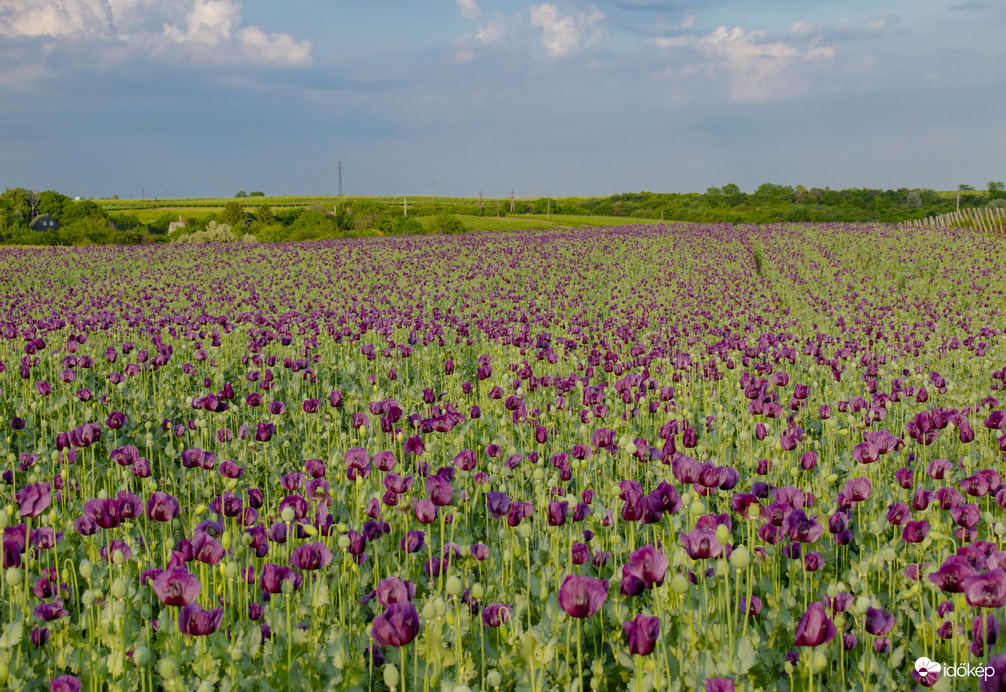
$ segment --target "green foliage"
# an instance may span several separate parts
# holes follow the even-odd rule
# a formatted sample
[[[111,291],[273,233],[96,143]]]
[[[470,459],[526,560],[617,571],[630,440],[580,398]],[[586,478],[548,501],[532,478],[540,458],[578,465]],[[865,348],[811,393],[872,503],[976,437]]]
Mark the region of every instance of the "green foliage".
[[[417,234],[422,234],[427,231],[420,222],[413,216],[402,216],[394,222],[391,232],[396,235]]]
[[[248,196],[246,192],[242,190],[235,194],[235,198],[244,198]]]
[[[180,243],[225,243],[238,241],[238,237],[232,232],[232,228],[227,224],[221,224],[214,221],[210,221],[205,230],[198,231],[181,235],[176,238],[173,242]]]
[[[265,196],[264,192],[260,191],[253,191],[248,194],[249,197],[263,197]]]
[[[444,213],[437,216],[430,229],[431,232],[445,234],[459,234],[464,233],[464,225],[458,217],[451,214]]]
[[[42,191],[39,197],[38,214],[47,214],[55,219],[60,220],[64,218],[64,206],[72,200],[68,197],[52,190]]]
[[[225,204],[220,216],[220,221],[225,224],[233,228],[236,228],[244,225],[246,220],[246,213],[243,207],[237,202],[232,201]]]

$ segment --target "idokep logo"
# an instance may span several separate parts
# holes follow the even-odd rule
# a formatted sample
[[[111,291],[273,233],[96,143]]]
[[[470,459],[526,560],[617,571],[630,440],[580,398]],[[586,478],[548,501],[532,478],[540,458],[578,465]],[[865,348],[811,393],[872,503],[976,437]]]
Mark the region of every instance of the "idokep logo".
[[[940,678],[941,665],[926,657],[921,657],[915,661],[915,668],[921,683],[929,685],[933,684]]]
[[[939,679],[941,671],[946,676],[950,678],[965,677],[979,677],[984,681],[988,680],[994,673],[994,668],[987,666],[971,666],[964,664],[953,666],[943,667],[938,663],[926,657],[921,657],[915,661],[915,670],[921,683],[928,685],[932,685]]]

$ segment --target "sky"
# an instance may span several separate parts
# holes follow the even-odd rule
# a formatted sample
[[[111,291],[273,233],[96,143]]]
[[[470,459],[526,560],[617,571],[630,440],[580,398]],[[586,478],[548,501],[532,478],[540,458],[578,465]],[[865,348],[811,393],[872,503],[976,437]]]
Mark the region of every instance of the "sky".
[[[240,190],[293,195],[336,194],[340,160],[345,195],[431,195],[464,196],[606,195],[622,192],[692,192],[733,182],[748,192],[765,182],[791,186],[949,189],[1006,179],[1006,41],[1006,3],[1001,0],[618,0],[531,2],[524,0],[0,0],[0,187],[46,188],[81,197],[232,196]]]

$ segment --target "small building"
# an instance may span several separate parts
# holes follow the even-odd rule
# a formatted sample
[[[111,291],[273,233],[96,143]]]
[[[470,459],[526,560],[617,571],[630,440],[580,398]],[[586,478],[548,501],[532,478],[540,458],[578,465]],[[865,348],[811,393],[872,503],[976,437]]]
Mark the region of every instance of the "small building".
[[[34,218],[29,225],[30,229],[37,232],[46,231],[53,231],[59,228],[59,223],[57,221],[47,214],[41,214]]]
[[[173,232],[179,228],[183,228],[187,226],[187,222],[185,222],[182,218],[180,214],[178,221],[173,221],[169,223],[168,230],[169,234]]]

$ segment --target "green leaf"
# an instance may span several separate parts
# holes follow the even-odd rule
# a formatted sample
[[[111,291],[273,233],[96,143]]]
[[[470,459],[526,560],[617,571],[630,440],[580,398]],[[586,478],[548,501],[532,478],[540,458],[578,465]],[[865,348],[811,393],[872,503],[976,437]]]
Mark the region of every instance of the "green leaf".
[[[315,588],[312,598],[312,606],[316,609],[322,608],[330,604],[328,583],[320,579],[318,584]]]
[[[739,643],[735,663],[735,673],[739,675],[745,675],[754,665],[757,652],[753,643],[750,638],[744,638]]]
[[[5,627],[3,635],[0,638],[0,648],[11,648],[19,644],[22,638],[23,632],[22,623],[20,621],[10,623]]]
[[[905,650],[905,646],[899,646],[891,654],[888,665],[893,670],[899,667],[904,659]]]

